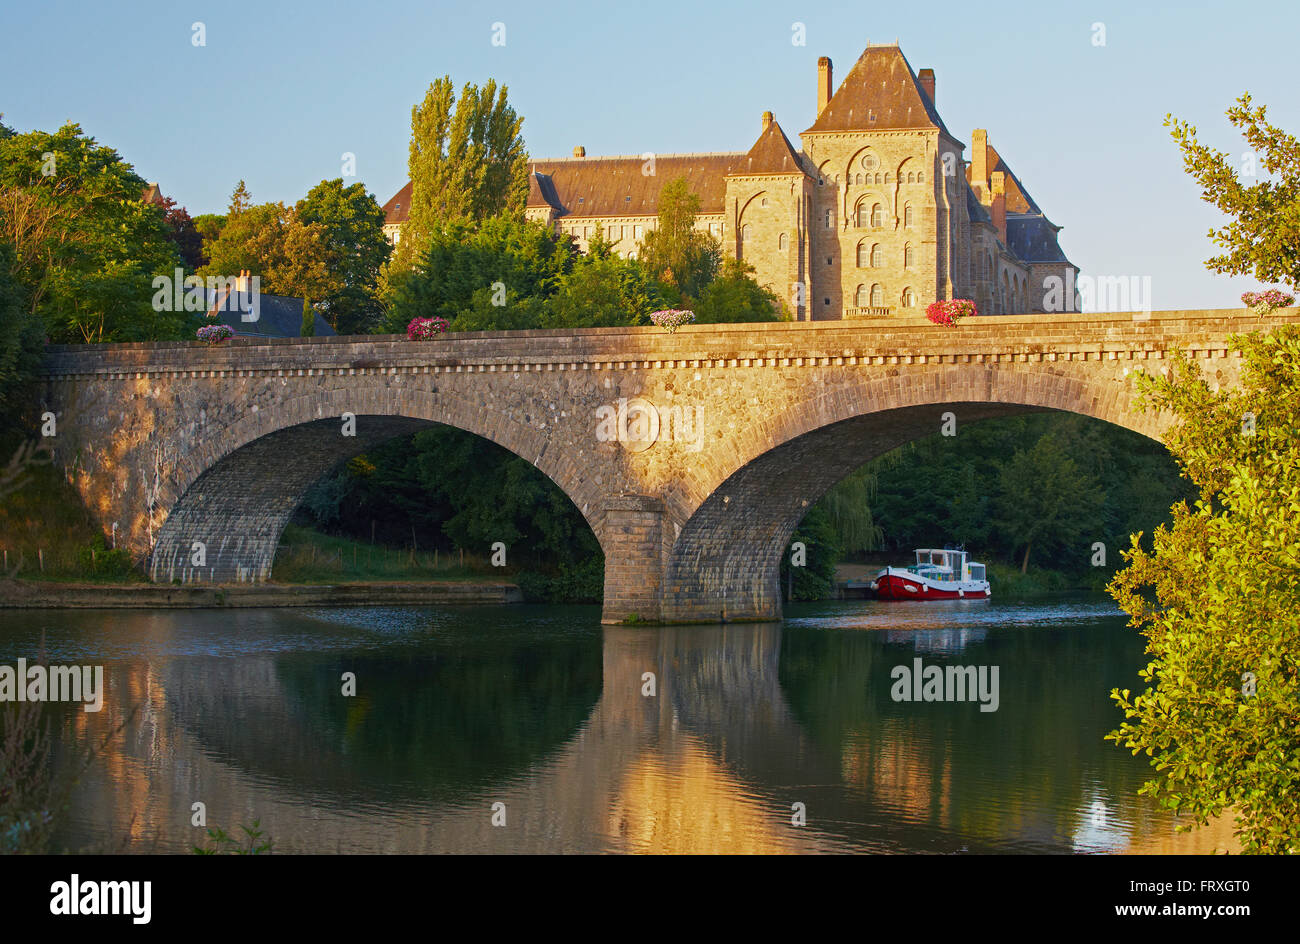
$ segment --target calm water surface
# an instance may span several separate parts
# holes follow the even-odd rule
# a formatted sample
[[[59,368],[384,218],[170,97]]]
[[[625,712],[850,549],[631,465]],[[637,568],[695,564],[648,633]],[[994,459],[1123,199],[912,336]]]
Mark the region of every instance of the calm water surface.
[[[831,603],[793,607],[784,623],[666,628],[601,627],[595,607],[279,609],[215,611],[0,611],[0,663],[35,656],[43,632],[50,662],[105,665],[106,705],[98,715],[60,706],[55,718],[64,744],[126,725],[78,787],[63,845],[73,849],[128,843],[133,851],[187,851],[203,834],[190,825],[192,803],[206,803],[208,822],[229,828],[258,819],[281,852],[1028,852],[1211,851],[1227,839],[1224,827],[1174,841],[1175,819],[1135,794],[1148,766],[1102,739],[1120,720],[1107,696],[1112,687],[1136,687],[1144,642],[1107,600],[1066,602]],[[920,657],[924,664],[999,666],[999,709],[981,713],[978,704],[893,702],[891,669]],[[356,673],[356,697],[340,694],[346,672]],[[491,825],[496,803],[504,804],[505,826]],[[806,825],[792,825],[795,803],[806,809]],[[653,672],[656,694],[642,694]]]

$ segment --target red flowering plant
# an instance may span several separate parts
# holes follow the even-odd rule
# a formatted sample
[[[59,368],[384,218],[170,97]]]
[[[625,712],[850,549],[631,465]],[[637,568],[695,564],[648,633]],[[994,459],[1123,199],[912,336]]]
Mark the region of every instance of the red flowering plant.
[[[416,317],[409,322],[407,330],[408,340],[426,340],[434,338],[446,332],[448,327],[448,321],[440,317],[422,318]]]
[[[926,316],[933,323],[950,327],[955,326],[961,318],[978,315],[975,303],[968,299],[954,299],[933,302],[927,307]]]

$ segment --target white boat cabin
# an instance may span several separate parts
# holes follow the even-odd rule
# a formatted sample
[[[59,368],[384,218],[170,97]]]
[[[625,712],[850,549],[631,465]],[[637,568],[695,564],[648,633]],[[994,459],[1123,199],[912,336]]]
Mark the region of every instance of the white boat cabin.
[[[968,552],[954,549],[916,549],[916,565],[906,569],[916,574],[935,580],[981,581],[986,580],[984,564],[970,562]]]

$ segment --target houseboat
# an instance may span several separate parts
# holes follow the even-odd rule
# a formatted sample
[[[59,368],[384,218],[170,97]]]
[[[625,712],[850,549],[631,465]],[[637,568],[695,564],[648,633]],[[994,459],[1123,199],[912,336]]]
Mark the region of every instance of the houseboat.
[[[967,552],[960,548],[928,549],[916,549],[916,563],[912,566],[883,568],[869,586],[878,599],[915,601],[965,599],[987,599],[992,596],[983,563],[971,561]]]

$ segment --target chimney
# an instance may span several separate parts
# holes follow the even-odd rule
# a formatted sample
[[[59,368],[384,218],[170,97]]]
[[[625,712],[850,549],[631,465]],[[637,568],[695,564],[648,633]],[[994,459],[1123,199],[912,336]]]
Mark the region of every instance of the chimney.
[[[819,117],[829,103],[832,93],[832,63],[830,58],[823,56],[818,59],[818,99],[817,114]]]
[[[972,187],[983,205],[989,206],[988,163],[987,147],[988,143],[988,135],[986,129],[974,129],[972,133],[972,152],[970,166],[971,175],[970,180]]]
[[[773,113],[770,111],[766,111],[762,113],[761,124],[761,131],[765,133],[770,126],[773,120]]]
[[[998,171],[991,174],[991,185],[992,199],[990,211],[993,223],[997,229],[999,238],[1005,246],[1007,242],[1006,213],[1005,182],[1004,172]]]
[[[576,158],[585,158],[585,146],[575,146],[573,150],[573,156]]]
[[[922,68],[918,75],[919,83],[927,96],[932,106],[936,105],[935,92],[935,74],[933,68]]]

